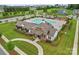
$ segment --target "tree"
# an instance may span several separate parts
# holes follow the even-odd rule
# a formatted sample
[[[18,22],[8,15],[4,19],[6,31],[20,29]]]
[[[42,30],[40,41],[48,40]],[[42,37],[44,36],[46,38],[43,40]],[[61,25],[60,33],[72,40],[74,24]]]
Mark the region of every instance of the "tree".
[[[79,9],[79,4],[69,4],[67,8],[68,9]]]
[[[47,12],[47,8],[43,8],[43,12]]]
[[[10,51],[12,51],[14,48],[14,44],[12,42],[8,42],[6,45],[7,49]]]
[[[0,34],[0,38],[2,36],[1,32]]]
[[[34,14],[35,13],[34,10],[30,10],[29,13],[30,14]]]
[[[22,21],[27,19],[26,18],[26,17],[23,17]]]

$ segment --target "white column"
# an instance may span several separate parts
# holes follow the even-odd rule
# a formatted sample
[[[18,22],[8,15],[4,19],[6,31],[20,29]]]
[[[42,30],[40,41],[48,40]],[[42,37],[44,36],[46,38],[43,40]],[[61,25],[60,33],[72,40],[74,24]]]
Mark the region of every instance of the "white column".
[[[47,40],[48,39],[48,35],[46,35]]]
[[[31,31],[32,30],[29,30],[29,34]]]

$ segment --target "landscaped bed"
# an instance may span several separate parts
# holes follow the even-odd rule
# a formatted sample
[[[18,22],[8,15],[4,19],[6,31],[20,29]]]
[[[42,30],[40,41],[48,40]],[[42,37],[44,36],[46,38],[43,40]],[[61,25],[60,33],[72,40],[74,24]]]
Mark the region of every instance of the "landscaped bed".
[[[69,21],[73,23],[70,25],[70,29],[68,29],[68,25],[61,31],[60,32],[58,36],[58,38],[54,39],[56,40],[51,43],[47,43],[44,41],[37,42],[43,47],[44,51],[44,54],[47,55],[53,55],[51,54],[56,55],[70,55],[72,52],[73,45],[75,33],[76,24],[76,20],[71,20]]]

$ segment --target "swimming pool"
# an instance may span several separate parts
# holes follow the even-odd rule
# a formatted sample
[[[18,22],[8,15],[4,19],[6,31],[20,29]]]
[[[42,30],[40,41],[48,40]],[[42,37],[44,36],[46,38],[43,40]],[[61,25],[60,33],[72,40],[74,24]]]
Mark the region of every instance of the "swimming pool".
[[[53,24],[57,22],[49,19],[46,19],[45,21],[50,24]]]
[[[36,24],[39,24],[47,22],[47,23],[51,24],[56,23],[55,21],[47,19],[33,19],[32,22]]]
[[[41,19],[33,19],[32,22],[36,24],[39,24],[43,22]]]

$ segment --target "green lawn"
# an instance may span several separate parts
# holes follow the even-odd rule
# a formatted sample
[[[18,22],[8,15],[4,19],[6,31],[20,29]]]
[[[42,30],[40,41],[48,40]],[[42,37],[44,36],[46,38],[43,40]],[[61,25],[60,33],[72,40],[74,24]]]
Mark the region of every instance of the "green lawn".
[[[79,55],[79,38],[78,38],[78,55]],[[78,37],[79,37],[79,30],[78,30]],[[79,24],[78,27],[79,27]],[[78,29],[79,29],[79,28]]]
[[[27,43],[23,41],[13,41],[12,43],[15,45],[27,54],[30,55],[37,55],[38,53],[38,51],[36,47],[31,44]]]
[[[18,32],[15,30],[15,24],[17,24],[13,22],[11,23],[0,24],[0,32],[5,35],[8,39],[21,38],[32,39],[33,37],[34,36],[25,35],[24,33]]]
[[[49,12],[53,14],[56,14],[59,9],[60,10],[66,10],[66,13],[69,15],[73,14],[73,10],[66,9],[62,8],[50,8],[52,9],[47,9],[47,12]],[[58,14],[56,15],[60,16],[62,15],[60,15]],[[63,16],[64,16],[63,14],[62,17]]]
[[[57,39],[54,40],[56,41],[54,41],[50,44],[51,43],[47,43],[44,41],[37,42],[43,47],[44,51],[44,54],[47,55],[53,55],[51,54],[56,55],[70,55],[72,51],[74,39],[75,32],[76,22],[75,20],[73,20],[69,21],[73,23],[72,24],[69,30],[68,29],[67,25],[64,29],[65,30],[62,30],[59,34]],[[63,32],[68,32],[66,34]]]
[[[18,12],[0,12],[0,19],[9,18],[13,17],[20,16],[28,15],[29,13],[29,11],[23,11],[25,12],[20,11]]]

